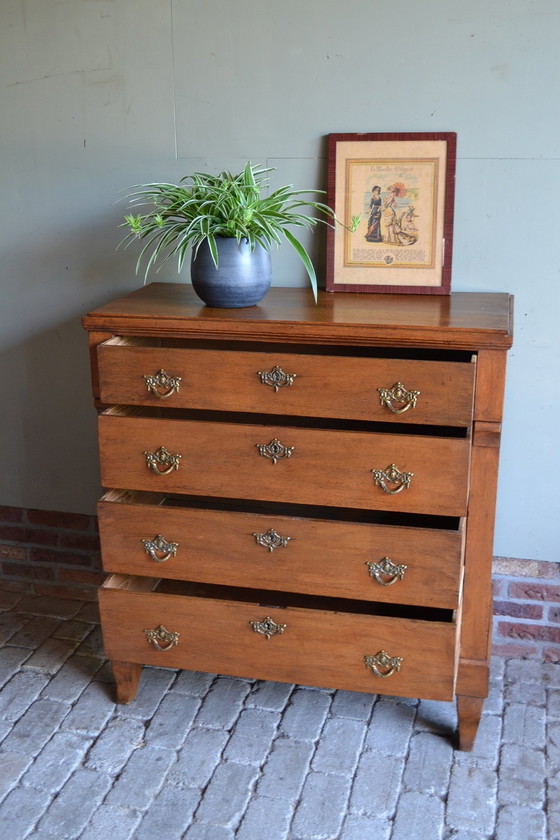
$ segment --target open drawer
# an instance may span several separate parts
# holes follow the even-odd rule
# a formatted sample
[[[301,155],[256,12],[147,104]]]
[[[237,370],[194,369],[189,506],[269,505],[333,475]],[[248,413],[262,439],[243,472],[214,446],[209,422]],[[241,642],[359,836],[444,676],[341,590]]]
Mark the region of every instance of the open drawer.
[[[465,516],[468,503],[468,481],[471,445],[470,436],[438,433],[427,435],[344,429],[305,424],[280,425],[269,423],[218,422],[197,418],[185,412],[116,406],[103,412],[98,419],[101,478],[104,487],[204,496],[284,502],[445,516]]]
[[[445,610],[390,609],[386,605],[185,583],[113,574],[100,590],[99,597],[106,656],[118,662],[146,664],[342,689],[441,700],[452,700],[456,678],[458,613]]]
[[[97,348],[101,399],[104,404],[150,405],[218,411],[250,412],[422,424],[469,426],[472,419],[475,367],[474,356],[464,353],[464,361],[378,357],[380,349],[352,348],[313,348],[313,353],[287,352],[285,347],[262,344],[258,350],[229,349],[220,342],[199,342],[113,337]]]
[[[461,578],[464,520],[454,518],[414,517],[414,524],[387,523],[388,517],[371,512],[336,511],[336,517],[325,515],[324,509],[306,506],[226,504],[221,500],[176,498],[154,493],[110,491],[99,501],[97,506],[104,567],[106,571],[219,584],[226,582],[236,587],[289,591],[318,595],[453,609],[458,605]]]

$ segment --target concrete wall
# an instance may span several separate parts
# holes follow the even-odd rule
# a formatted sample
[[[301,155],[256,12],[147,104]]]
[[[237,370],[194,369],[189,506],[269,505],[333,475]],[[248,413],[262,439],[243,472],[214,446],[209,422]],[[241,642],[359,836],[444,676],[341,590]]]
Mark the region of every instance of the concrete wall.
[[[338,131],[457,131],[458,142],[453,289],[511,292],[516,295],[516,336],[509,367],[495,554],[558,561],[558,474],[560,470],[558,372],[560,362],[558,208],[560,187],[558,35],[560,7],[555,0],[433,0],[429,4],[413,1],[355,0],[352,4],[323,0],[2,0],[0,11],[1,108],[0,113],[1,238],[0,359],[2,379],[0,505],[89,513],[99,492],[94,413],[90,398],[86,341],[78,320],[83,313],[142,282],[134,274],[135,253],[115,251],[124,205],[115,203],[129,185],[154,180],[175,180],[195,169],[241,168],[246,160],[276,166],[274,185],[325,186],[325,134]],[[276,285],[303,285],[307,280],[296,258],[285,249],[273,255]],[[324,242],[319,235],[311,245],[320,268]],[[158,279],[177,280],[171,266]]]

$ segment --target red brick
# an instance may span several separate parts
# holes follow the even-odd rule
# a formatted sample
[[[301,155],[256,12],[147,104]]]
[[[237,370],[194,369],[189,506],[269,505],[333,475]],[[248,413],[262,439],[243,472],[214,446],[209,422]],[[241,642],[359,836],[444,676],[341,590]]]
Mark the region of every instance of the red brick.
[[[23,561],[26,559],[26,549],[20,546],[16,546],[5,544],[0,544],[0,559]]]
[[[84,514],[76,514],[52,511],[34,510],[28,510],[28,521],[33,524],[48,526],[59,529],[65,529],[81,531],[88,530],[92,525],[92,520],[96,520],[96,517]]]
[[[504,581],[494,578],[492,580],[493,598],[503,597],[504,593]]]
[[[549,607],[548,612],[548,620],[555,623],[560,623],[560,607]]]
[[[560,647],[556,647],[554,648],[546,648],[543,652],[543,657],[545,662],[560,663]]]
[[[3,579],[1,582],[2,589],[6,591],[17,592],[22,592],[27,593],[32,591],[32,584],[27,581],[20,581]]]
[[[507,616],[539,620],[543,618],[543,607],[537,604],[521,603],[505,601],[494,601],[493,610],[495,615]]]
[[[29,544],[51,546],[56,544],[58,536],[55,531],[48,531],[41,529],[30,528],[25,526],[21,527],[16,525],[4,525],[0,527],[0,539],[18,543],[19,544]]]
[[[58,543],[60,547],[73,550],[88,552],[100,552],[100,544],[99,537],[95,534],[60,533]]]
[[[492,653],[497,656],[521,658],[531,658],[537,655],[538,649],[536,646],[527,644],[511,643],[501,643],[497,640],[492,647]]]
[[[0,506],[0,521],[7,522],[20,522],[24,521],[24,516],[25,510],[21,508],[12,507],[4,506]]]
[[[4,575],[15,577],[21,577],[33,580],[31,579],[53,580],[55,575],[53,570],[48,567],[39,567],[16,563],[2,563],[2,570]]]
[[[61,568],[58,573],[58,579],[62,582],[73,582],[97,587],[101,585],[107,576],[101,572],[93,572],[80,569]]]
[[[536,582],[516,582],[510,584],[508,592],[510,597],[523,600],[530,600],[560,602],[560,586],[543,584]]]
[[[92,571],[99,572],[103,572],[103,567],[101,553],[90,556],[90,560],[91,560],[90,564],[90,568]]]
[[[551,642],[555,644],[560,644],[560,627],[556,628],[543,625],[522,624],[518,623],[498,622],[498,628],[499,634],[504,638],[518,639],[537,642],[538,641]]]
[[[78,555],[72,552],[58,551],[54,549],[46,548],[31,548],[29,551],[29,559],[34,562],[47,563],[55,566],[60,565],[67,565],[90,566],[92,563],[92,558],[87,555]]]

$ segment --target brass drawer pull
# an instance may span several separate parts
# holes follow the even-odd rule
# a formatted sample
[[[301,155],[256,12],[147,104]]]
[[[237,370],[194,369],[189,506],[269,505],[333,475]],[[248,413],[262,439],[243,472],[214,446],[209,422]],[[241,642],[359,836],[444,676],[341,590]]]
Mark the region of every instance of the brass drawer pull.
[[[269,529],[266,533],[253,533],[252,535],[255,537],[257,544],[266,547],[271,552],[278,548],[286,547],[291,538],[288,536],[284,537],[280,535],[273,529]]]
[[[289,459],[294,451],[295,447],[287,447],[281,444],[281,443],[278,439],[274,439],[267,445],[256,444],[258,450],[260,455],[271,460],[274,465],[279,460],[284,458]]]
[[[147,390],[159,399],[167,399],[173,394],[179,392],[180,388],[181,376],[169,376],[165,370],[161,369],[155,375],[144,375],[144,379],[146,383]]]
[[[380,486],[385,493],[394,495],[405,489],[409,489],[411,479],[415,474],[411,472],[401,473],[398,469],[395,464],[392,464],[384,470],[372,470],[374,481],[377,486]],[[394,490],[387,486],[387,483],[395,485]]]
[[[152,560],[159,563],[168,561],[171,557],[175,557],[180,543],[166,541],[162,535],[156,535],[152,541],[144,538],[140,541],[143,543],[146,554],[152,558]]]
[[[390,389],[380,388],[377,389],[379,393],[381,405],[385,407],[394,414],[402,414],[410,409],[414,409],[418,398],[421,392],[416,390],[408,390],[400,382],[396,382]],[[397,407],[394,403],[400,404]]]
[[[278,392],[280,387],[288,386],[292,386],[294,380],[297,374],[287,374],[276,364],[271,371],[265,372],[259,371],[258,375],[262,384],[272,386],[275,392]]]
[[[376,676],[383,678],[387,678],[398,672],[403,661],[402,657],[391,657],[386,651],[382,650],[375,655],[364,655],[364,659],[366,667],[370,668]]]
[[[170,650],[174,646],[178,645],[180,633],[178,632],[168,631],[161,623],[156,629],[144,629],[148,642],[158,651],[163,652]]]
[[[255,632],[265,636],[268,641],[273,636],[283,634],[287,626],[286,624],[277,624],[272,618],[268,616],[259,621],[251,621],[249,622]]]
[[[365,562],[368,567],[370,576],[376,580],[379,585],[386,586],[390,586],[399,580],[403,580],[406,571],[408,567],[404,564],[400,565],[394,564],[389,557],[384,557],[380,562]]]
[[[146,459],[146,466],[158,475],[166,475],[179,468],[179,463],[183,455],[170,453],[163,445],[154,453],[148,451],[144,452]]]

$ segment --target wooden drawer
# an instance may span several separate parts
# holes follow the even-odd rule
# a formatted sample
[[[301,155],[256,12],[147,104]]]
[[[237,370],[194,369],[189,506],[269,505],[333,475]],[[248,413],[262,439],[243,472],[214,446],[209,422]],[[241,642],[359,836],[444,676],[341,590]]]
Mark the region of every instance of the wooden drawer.
[[[98,353],[101,399],[104,404],[153,405],[163,404],[163,400],[148,389],[145,376],[155,377],[162,368],[169,377],[180,377],[179,390],[164,397],[165,405],[169,407],[224,411],[234,411],[439,425],[468,426],[472,420],[473,388],[475,367],[473,363],[302,354],[281,352],[254,352],[149,346],[142,346],[142,342],[115,338],[99,346]],[[406,389],[419,392],[415,405],[402,413],[393,413],[386,403],[382,404],[379,389],[390,389],[399,382]],[[292,384],[276,387],[261,382],[261,373],[272,372],[276,366],[285,374],[296,374]],[[391,401],[394,409],[401,410],[407,403]],[[165,395],[170,389],[164,386],[155,390]]]
[[[109,578],[99,595],[106,656],[116,661],[147,664],[343,689],[450,701],[453,696],[456,670],[457,626],[451,615],[445,620],[431,620],[375,615],[347,609],[348,602],[329,602],[325,599],[298,603],[295,596],[287,597],[287,606],[280,609],[271,606],[272,595],[268,592],[263,606],[258,592],[173,584],[173,593],[134,591],[151,584],[149,579],[116,575]],[[382,651],[401,660],[400,669],[389,676],[378,676],[366,666],[364,656],[376,656]],[[158,642],[166,650],[158,650],[149,641],[145,630],[156,631],[162,624],[167,632],[179,634],[177,645],[170,640]],[[261,622],[268,618],[285,627],[282,633],[269,638],[254,631],[251,622]],[[387,674],[389,665],[379,669]]]
[[[455,516],[466,514],[470,443],[468,439],[440,437],[208,422],[123,415],[114,409],[99,416],[99,433],[102,483],[106,487],[206,496],[262,500]],[[393,464],[403,473],[413,473],[409,486],[392,496],[375,483],[373,470],[384,471]],[[163,475],[148,468],[146,453],[156,454],[162,446],[172,455],[180,455],[177,468]],[[269,447],[277,438],[284,447],[294,448],[290,457],[274,461],[259,454],[259,445]],[[385,480],[385,486],[394,491],[397,486]]]
[[[104,567],[108,571],[219,584],[226,582],[236,587],[291,591],[318,595],[453,609],[458,605],[462,551],[462,526],[454,530],[373,524],[366,522],[332,520],[150,504],[127,493],[108,493],[97,505]],[[386,558],[399,569],[384,572]],[[168,545],[158,542],[160,536]]]

